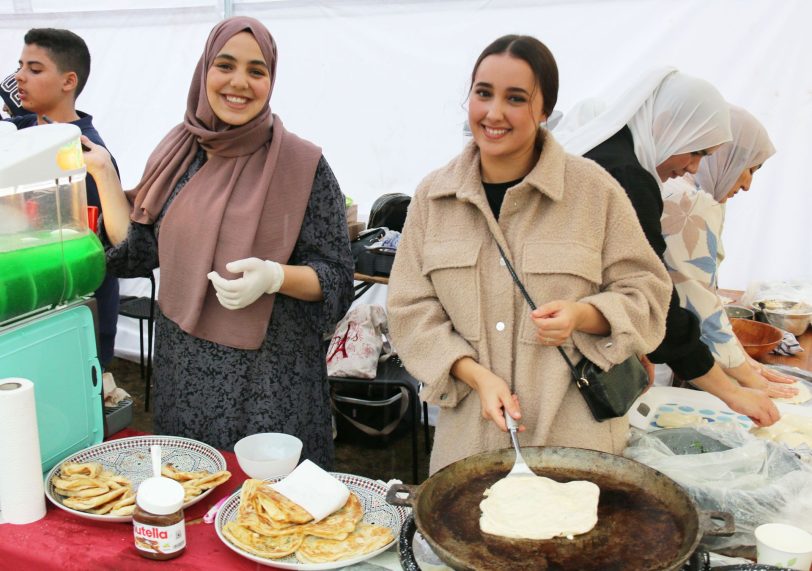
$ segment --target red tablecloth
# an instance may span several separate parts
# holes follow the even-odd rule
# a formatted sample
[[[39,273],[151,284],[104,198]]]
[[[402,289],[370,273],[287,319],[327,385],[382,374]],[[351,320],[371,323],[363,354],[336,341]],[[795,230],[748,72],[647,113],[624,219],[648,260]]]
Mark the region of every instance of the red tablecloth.
[[[217,501],[233,492],[247,477],[240,469],[233,452],[222,452],[232,477],[203,500],[186,510],[187,549],[183,555],[168,562],[150,561],[138,555],[134,547],[131,523],[104,523],[78,517],[48,503],[47,515],[37,522],[25,525],[0,524],[0,570],[35,571],[56,569],[63,571],[111,570],[120,571],[148,569],[197,570],[215,569],[241,570],[268,569],[238,555],[225,546],[217,536],[213,524],[196,523]],[[125,429],[113,437],[121,438],[143,434]]]

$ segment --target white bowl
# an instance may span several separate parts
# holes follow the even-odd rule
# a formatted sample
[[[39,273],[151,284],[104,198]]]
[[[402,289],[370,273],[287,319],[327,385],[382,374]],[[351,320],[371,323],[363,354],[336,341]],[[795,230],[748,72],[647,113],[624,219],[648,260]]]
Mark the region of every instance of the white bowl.
[[[758,526],[754,532],[757,545],[757,563],[798,570],[807,571],[812,563],[812,534],[794,526],[780,523],[769,523]]]
[[[243,438],[235,444],[234,450],[240,467],[249,477],[257,479],[265,479],[289,474],[298,464],[303,444],[297,437],[282,433],[258,433]]]

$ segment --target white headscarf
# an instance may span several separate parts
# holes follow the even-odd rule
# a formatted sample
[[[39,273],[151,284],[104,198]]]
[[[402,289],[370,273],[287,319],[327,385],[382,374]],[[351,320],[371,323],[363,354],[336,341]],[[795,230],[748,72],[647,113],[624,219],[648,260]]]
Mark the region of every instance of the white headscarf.
[[[723,201],[743,171],[762,164],[776,152],[765,128],[754,116],[744,109],[730,104],[732,141],[725,144],[709,157],[703,159],[695,178],[697,185],[703,190],[712,195],[717,202]]]
[[[643,167],[660,183],[656,167],[672,156],[706,149],[731,140],[728,106],[718,91],[706,81],[686,75],[668,66],[649,71],[635,84],[619,95],[598,100],[590,99],[577,104],[553,129],[554,138],[570,153],[582,155],[608,139],[626,125],[630,128],[634,142],[635,154]]]

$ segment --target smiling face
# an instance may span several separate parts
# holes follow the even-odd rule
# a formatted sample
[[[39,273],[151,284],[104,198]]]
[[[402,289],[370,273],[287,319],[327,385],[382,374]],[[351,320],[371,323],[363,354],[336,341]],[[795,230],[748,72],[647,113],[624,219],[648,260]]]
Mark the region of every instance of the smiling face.
[[[678,178],[683,176],[688,173],[696,175],[702,158],[710,155],[718,149],[721,145],[717,145],[707,149],[674,155],[668,158],[656,167],[657,172],[662,183],[671,178]]]
[[[535,154],[535,144],[539,122],[544,120],[542,94],[531,68],[526,61],[505,54],[493,54],[482,60],[475,74],[469,102],[468,119],[473,137],[479,148],[484,173],[488,164],[513,162],[531,165]]]
[[[53,110],[65,105],[66,95],[76,89],[77,77],[75,72],[61,72],[51,57],[48,50],[35,44],[28,44],[23,47],[19,62],[19,68],[15,75],[18,87],[18,92],[22,106],[29,111],[42,115],[54,115]]]
[[[207,73],[206,80],[206,92],[209,103],[216,116],[225,123],[236,126],[245,124],[258,115],[267,104],[271,87],[270,72],[259,45],[250,32],[241,32],[232,37],[218,53]]]
[[[757,164],[756,166],[744,169],[730,190],[721,202],[721,204],[732,198],[740,191],[749,191],[754,173],[762,166]]]

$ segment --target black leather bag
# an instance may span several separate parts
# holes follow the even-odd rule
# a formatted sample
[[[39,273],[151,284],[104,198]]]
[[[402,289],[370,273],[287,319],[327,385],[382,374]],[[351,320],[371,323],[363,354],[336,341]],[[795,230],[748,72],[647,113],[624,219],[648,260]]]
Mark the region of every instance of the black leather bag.
[[[598,422],[625,415],[639,396],[643,393],[648,386],[648,374],[637,356],[633,355],[605,372],[584,356],[574,368],[566,355],[559,347],[559,351],[567,361],[574,381],[584,398],[593,416]]]
[[[387,227],[380,227],[378,228],[372,228],[361,232],[357,238],[351,242],[351,249],[355,265],[355,271],[361,274],[372,276],[389,276],[394,261],[395,251],[383,248],[369,248],[374,244],[383,238],[387,231]]]
[[[625,415],[639,396],[645,391],[649,383],[648,374],[637,356],[632,355],[624,361],[605,371],[584,356],[577,365],[573,364],[561,347],[556,347],[567,364],[574,382],[584,398],[595,420],[600,422]],[[537,308],[500,246],[496,245],[514,281],[533,311]]]

